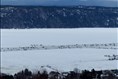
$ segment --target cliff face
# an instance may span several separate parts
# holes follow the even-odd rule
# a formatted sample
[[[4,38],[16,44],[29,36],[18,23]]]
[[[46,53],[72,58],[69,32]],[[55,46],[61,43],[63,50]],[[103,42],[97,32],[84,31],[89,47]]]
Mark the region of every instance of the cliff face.
[[[92,27],[118,27],[118,8],[104,7],[80,6],[68,7],[64,7],[46,6],[1,6],[1,12],[0,10],[1,17],[0,15],[1,21],[1,28],[75,28]]]

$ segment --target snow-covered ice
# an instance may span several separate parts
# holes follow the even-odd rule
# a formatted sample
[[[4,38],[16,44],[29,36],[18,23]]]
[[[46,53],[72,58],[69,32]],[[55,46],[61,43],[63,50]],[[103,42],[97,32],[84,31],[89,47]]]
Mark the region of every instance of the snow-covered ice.
[[[60,70],[61,71],[67,71],[72,70],[76,67],[80,69],[80,70],[85,69],[89,69],[89,70],[94,68],[98,70],[105,69],[118,69],[118,60],[108,61],[107,59],[109,58],[105,58],[104,55],[109,55],[118,54],[118,50],[108,49],[95,49],[89,48],[91,49],[65,49],[59,50],[61,49],[51,50],[40,50],[24,51],[20,51],[14,52],[16,51],[5,52],[1,52],[1,68],[2,72],[7,73],[13,74],[25,68],[28,68],[33,70],[40,69],[40,66],[44,66],[49,65]],[[114,43],[118,43],[118,29],[116,28],[80,28],[78,29],[1,29],[1,47],[11,47],[28,46],[32,44],[55,45],[62,45],[81,44],[96,44]]]

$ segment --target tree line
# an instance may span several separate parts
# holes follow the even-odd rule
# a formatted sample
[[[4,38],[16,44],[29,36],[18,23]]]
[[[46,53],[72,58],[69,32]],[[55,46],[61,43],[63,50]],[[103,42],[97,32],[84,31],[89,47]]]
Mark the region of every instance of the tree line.
[[[61,72],[61,73],[57,71],[53,71],[49,72],[49,73],[45,70],[41,72],[42,71],[36,71],[38,72],[34,73],[31,71],[27,69],[25,69],[13,75],[10,75],[1,73],[0,75],[0,79],[118,79],[118,71],[117,69],[113,70],[103,70],[97,71],[93,69],[91,71],[87,70],[82,70],[84,71],[79,72],[78,68],[76,68],[72,71],[66,72]]]

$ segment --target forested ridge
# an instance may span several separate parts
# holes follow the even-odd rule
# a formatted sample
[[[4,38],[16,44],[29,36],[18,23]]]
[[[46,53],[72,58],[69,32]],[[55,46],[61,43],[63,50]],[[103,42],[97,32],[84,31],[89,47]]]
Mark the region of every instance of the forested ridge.
[[[88,6],[1,6],[0,15],[1,13],[0,19],[1,17],[1,28],[83,28],[88,27],[86,28],[93,27],[108,27],[106,28],[110,27],[111,28],[118,27],[118,8],[116,7],[106,7]]]

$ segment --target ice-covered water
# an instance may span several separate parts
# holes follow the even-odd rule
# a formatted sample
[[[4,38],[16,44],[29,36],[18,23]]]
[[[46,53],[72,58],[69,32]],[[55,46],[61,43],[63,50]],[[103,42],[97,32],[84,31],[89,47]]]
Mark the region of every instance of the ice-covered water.
[[[2,72],[9,73],[13,74],[25,68],[28,68],[33,70],[38,69],[40,69],[40,66],[44,66],[49,65],[60,70],[61,71],[68,71],[73,69],[77,66],[80,70],[85,69],[92,69],[94,68],[98,70],[105,69],[114,69],[118,68],[118,61],[116,60],[110,61],[106,60],[109,58],[105,58],[104,55],[110,55],[117,54],[118,52],[117,50],[109,49],[64,49],[60,50],[58,49],[56,50],[46,50],[24,51],[20,51],[14,52],[16,51],[5,52],[1,52],[1,66]],[[114,43],[118,43],[118,29],[114,28],[85,28],[81,29],[82,28],[78,29],[1,29],[1,47],[11,47],[28,46],[32,44],[54,45],[61,45],[82,44],[93,44],[98,43],[96,44]]]

